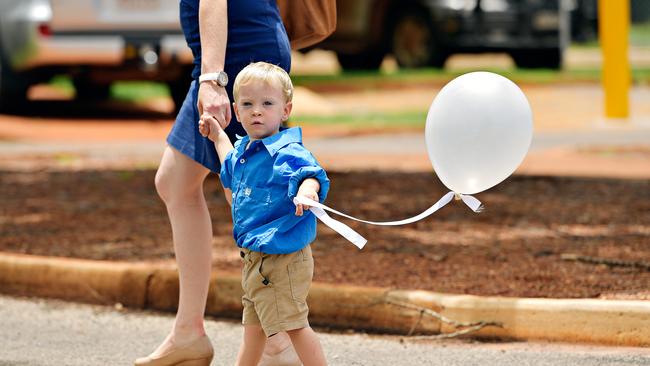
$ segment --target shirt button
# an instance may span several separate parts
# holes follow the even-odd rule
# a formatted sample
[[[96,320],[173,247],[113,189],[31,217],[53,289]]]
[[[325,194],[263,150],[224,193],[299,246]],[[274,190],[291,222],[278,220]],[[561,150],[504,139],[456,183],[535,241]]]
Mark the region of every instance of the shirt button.
[[[240,163],[243,164],[246,162],[246,159],[242,158],[241,160],[240,158]]]

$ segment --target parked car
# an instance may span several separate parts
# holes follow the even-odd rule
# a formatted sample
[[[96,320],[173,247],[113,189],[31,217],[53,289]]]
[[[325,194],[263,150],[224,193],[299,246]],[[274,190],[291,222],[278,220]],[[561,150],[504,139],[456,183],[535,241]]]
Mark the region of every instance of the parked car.
[[[571,31],[571,40],[579,43],[583,43],[595,40],[598,36],[598,7],[597,0],[567,0],[570,13]]]
[[[357,0],[353,1],[337,0],[338,25],[335,32],[317,47],[335,51],[343,69],[374,69],[379,67],[385,55],[392,54],[400,66],[410,68],[430,66],[442,68],[449,55],[456,53],[507,52],[512,56],[517,66],[533,68],[561,68],[563,52],[569,41],[568,12],[561,6],[562,0]]]
[[[179,4],[176,0],[4,0],[0,4],[0,108],[24,101],[28,87],[34,84],[47,81],[57,74],[69,75],[74,84],[78,98],[100,98],[108,96],[110,84],[118,80],[153,80],[169,84],[173,100],[180,106],[188,87],[192,62],[191,52],[185,43],[178,20]]]

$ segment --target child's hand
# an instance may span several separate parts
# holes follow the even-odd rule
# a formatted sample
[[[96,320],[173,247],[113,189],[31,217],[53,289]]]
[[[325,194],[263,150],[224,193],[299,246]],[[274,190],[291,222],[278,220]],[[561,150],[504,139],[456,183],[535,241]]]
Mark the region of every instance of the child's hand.
[[[215,143],[220,132],[222,132],[222,129],[220,125],[212,115],[204,114],[201,118],[199,122],[199,131],[203,137],[207,137]]]
[[[299,189],[296,196],[300,196],[308,198],[314,201],[319,202],[319,198],[317,192],[313,188],[313,187],[302,185]],[[295,214],[297,216],[302,216],[305,210],[309,210],[311,206],[306,205],[302,204],[297,204]]]

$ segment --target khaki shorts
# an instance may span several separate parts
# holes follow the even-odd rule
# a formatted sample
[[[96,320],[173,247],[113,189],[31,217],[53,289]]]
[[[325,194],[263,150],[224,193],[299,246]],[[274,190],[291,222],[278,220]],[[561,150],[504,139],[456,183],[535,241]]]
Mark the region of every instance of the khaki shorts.
[[[309,245],[299,251],[280,255],[267,254],[240,248],[241,255],[244,263],[242,271],[242,285],[244,292],[242,299],[243,308],[243,317],[242,321],[244,325],[260,325],[268,337],[280,332],[308,327],[308,308],[306,300],[312,280],[314,264],[311,249]]]

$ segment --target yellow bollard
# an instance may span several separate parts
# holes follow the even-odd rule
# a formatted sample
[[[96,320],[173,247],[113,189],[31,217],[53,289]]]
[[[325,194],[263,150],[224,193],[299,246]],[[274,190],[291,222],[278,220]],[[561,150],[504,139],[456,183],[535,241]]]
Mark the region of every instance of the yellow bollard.
[[[618,118],[623,119],[629,117],[629,91],[631,80],[631,76],[628,52],[630,16],[630,0],[598,0],[599,30],[600,44],[603,56],[602,75],[602,80],[605,96],[605,114],[607,118]]]

